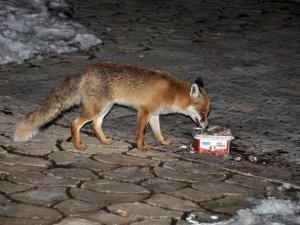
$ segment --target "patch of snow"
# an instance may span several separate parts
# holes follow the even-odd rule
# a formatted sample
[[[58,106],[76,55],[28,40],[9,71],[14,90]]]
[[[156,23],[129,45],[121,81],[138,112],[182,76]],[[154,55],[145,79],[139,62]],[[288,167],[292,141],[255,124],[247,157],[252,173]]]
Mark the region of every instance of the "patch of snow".
[[[0,0],[0,64],[18,63],[18,64],[22,63],[26,60],[35,58],[47,54],[56,54],[69,53],[77,51],[88,50],[92,47],[101,43],[102,41],[92,33],[88,31],[85,27],[73,21],[65,19],[63,11],[67,11],[68,7],[67,3],[63,0]]]
[[[278,189],[278,191],[283,191],[291,189],[291,187],[292,187],[290,183],[284,183],[276,189]]]
[[[202,223],[198,222],[194,214],[189,215],[186,220],[192,224],[197,225],[242,225],[240,224],[247,225],[255,225],[259,224],[264,225],[289,225],[300,224],[300,201],[296,202],[297,201],[274,199],[264,199],[262,200],[256,201],[256,205],[249,209],[245,209],[239,210],[235,216],[228,220],[224,221],[209,223]]]

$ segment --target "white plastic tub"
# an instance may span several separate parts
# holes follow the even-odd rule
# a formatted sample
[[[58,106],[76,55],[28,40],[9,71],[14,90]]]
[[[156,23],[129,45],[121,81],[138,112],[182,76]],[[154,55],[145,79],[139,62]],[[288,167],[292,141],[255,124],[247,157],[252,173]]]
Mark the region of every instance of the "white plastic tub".
[[[197,134],[197,128],[193,130],[194,142],[195,151],[198,153],[202,153],[220,155],[227,156],[229,155],[231,143],[234,138],[232,135],[228,135],[224,136],[215,135]]]

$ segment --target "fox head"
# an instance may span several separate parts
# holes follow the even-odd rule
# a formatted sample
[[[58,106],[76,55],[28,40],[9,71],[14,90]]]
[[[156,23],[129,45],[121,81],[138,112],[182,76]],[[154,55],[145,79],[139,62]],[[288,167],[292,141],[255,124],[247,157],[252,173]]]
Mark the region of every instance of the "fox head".
[[[187,109],[187,113],[191,118],[197,125],[198,126],[204,129],[208,128],[208,116],[210,109],[210,103],[209,98],[206,91],[205,92],[203,80],[200,77],[196,79],[196,81],[191,85],[190,92],[190,103]]]

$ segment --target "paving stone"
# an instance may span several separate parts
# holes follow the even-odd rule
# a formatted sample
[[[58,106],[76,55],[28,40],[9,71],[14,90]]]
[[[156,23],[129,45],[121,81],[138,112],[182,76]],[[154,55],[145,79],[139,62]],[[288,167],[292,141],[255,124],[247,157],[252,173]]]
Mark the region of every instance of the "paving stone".
[[[220,199],[207,202],[203,203],[200,205],[206,209],[212,210],[213,212],[224,213],[232,215],[234,215],[238,210],[247,208],[251,207],[250,202],[249,204],[248,197],[246,196],[227,196],[225,197]]]
[[[137,202],[133,202],[135,203],[123,203],[111,205],[108,206],[108,208],[111,212],[125,216],[137,218],[161,219],[174,218],[180,219],[182,212],[169,210],[164,209],[146,204]]]
[[[77,52],[74,54],[58,55],[57,58],[59,61],[65,61],[63,62],[72,61],[81,61],[85,59],[88,59],[90,57],[88,53],[86,52]]]
[[[0,161],[4,164],[14,165],[19,164],[27,166],[45,167],[46,168],[52,165],[52,164],[50,161],[38,158],[31,157],[18,155],[7,153],[1,153],[0,156]]]
[[[101,224],[109,225],[113,225],[117,224],[120,225],[124,225],[131,224],[131,222],[133,222],[137,220],[136,218],[125,217],[117,215],[103,211],[99,211],[99,212],[84,217],[90,220],[99,222]]]
[[[168,140],[170,140],[170,144],[168,145],[162,145],[159,143],[158,143],[156,139],[150,139],[146,142],[151,148],[152,149],[162,152],[164,152],[172,157],[179,158],[181,157],[177,155],[172,152],[173,150],[181,148],[179,147],[183,145],[187,146],[190,145],[192,138],[181,138],[182,134],[183,133],[178,131],[177,134],[177,136],[172,136],[171,134],[167,134],[168,136]],[[169,124],[170,130],[172,126],[174,129],[174,124],[173,124],[169,122],[171,121],[167,122],[171,124],[170,125]],[[183,115],[177,114],[176,114],[172,116],[175,117],[179,117]],[[165,160],[168,161],[175,161],[173,160]],[[166,116],[170,116],[172,115],[168,115]]]
[[[267,186],[271,185],[270,183],[264,180],[259,179],[251,177],[244,176],[236,174],[237,175],[235,175],[229,179],[225,181],[225,182],[233,184],[237,184],[243,186],[260,190],[264,190]]]
[[[49,140],[51,141],[45,140],[41,141],[32,141],[19,143],[10,145],[9,148],[10,150],[19,154],[31,156],[44,156],[51,153],[51,152],[58,151],[58,149],[56,146],[56,141],[54,140]]]
[[[130,115],[125,117],[121,116],[118,117],[120,118],[113,118],[109,123],[110,129],[107,133],[111,136],[116,137],[119,139],[132,142],[133,143],[135,143],[136,135],[135,136],[136,130],[135,128],[136,124],[136,114],[135,112],[134,116],[130,116]],[[133,145],[129,147],[129,149],[125,152],[127,152],[132,148],[134,144]],[[128,110],[132,112],[130,109],[126,109]],[[116,153],[121,153],[119,152],[113,152]],[[124,129],[126,126],[126,130]]]
[[[278,166],[270,164],[271,165],[265,166],[262,162],[262,164],[246,162],[244,163],[238,163],[235,167],[235,168],[228,163],[226,167],[232,171],[236,172],[240,172],[244,174],[247,174],[258,177],[263,177],[267,179],[271,179],[284,182],[284,180],[289,179],[291,178],[292,174],[291,175],[292,170],[291,168],[282,166]],[[297,170],[296,167],[295,170]]]
[[[4,204],[10,202],[10,200],[0,193],[0,204]]]
[[[139,52],[144,51],[142,50],[146,48],[145,47],[136,45],[135,44],[131,45],[128,43],[125,44],[127,45],[121,45],[117,44],[115,47],[114,44],[110,44],[109,47],[110,47],[112,51],[117,52],[122,54],[127,53],[135,52]]]
[[[50,208],[25,204],[10,203],[8,204],[2,205],[0,208],[0,218],[6,217],[7,218],[12,218],[8,221],[11,222],[16,222],[16,224],[22,224],[22,222],[23,218],[25,221],[34,222],[31,224],[52,224],[56,222],[62,218],[62,214],[55,210]],[[2,222],[1,220],[1,224],[3,224]]]
[[[0,154],[3,153],[7,153],[6,149],[5,151],[1,146],[0,149]],[[1,137],[0,139],[1,141]]]
[[[82,138],[83,143],[87,143],[86,144],[88,148],[84,151],[81,153],[93,155],[96,154],[104,154],[119,153],[123,153],[128,151],[131,145],[125,142],[119,141],[115,141],[110,145],[105,145],[101,143],[100,142],[96,137],[92,137],[84,136]],[[78,150],[74,148],[73,143],[69,142],[64,142],[60,145],[64,150],[73,152],[78,153]]]
[[[61,187],[43,187],[33,190],[31,190],[19,193],[12,194],[9,196],[14,199],[25,203],[29,203],[39,205],[50,206],[60,201],[62,201],[68,199],[68,198],[65,192],[65,188]]]
[[[244,187],[233,184],[228,183],[224,182],[218,182],[217,186],[215,182],[197,182],[192,184],[192,187],[202,192],[206,192],[212,194],[212,195],[216,194],[231,195],[246,195],[244,194],[251,195],[259,195],[260,192],[257,190]]]
[[[52,146],[56,146],[56,151],[61,150],[59,149],[61,148],[56,145],[63,140],[68,138],[68,135],[66,135],[70,132],[68,132],[63,135],[62,135],[58,133],[56,134],[47,132],[47,127],[46,130],[40,130],[37,136],[33,139],[30,141],[42,141],[51,143]]]
[[[31,187],[33,186],[29,186],[20,184],[16,184],[9,182],[1,180],[0,181],[0,192],[7,194],[10,194],[18,192],[25,191],[33,188]]]
[[[1,105],[0,108],[0,123],[1,125],[0,130],[3,131],[8,131],[13,130],[13,129],[15,125],[16,120],[16,116],[14,116],[10,109]],[[7,113],[1,113],[3,111]],[[1,102],[2,102],[2,99],[1,99],[0,98]],[[1,97],[2,98],[2,95]]]
[[[100,209],[100,207],[98,204],[90,203],[85,202],[74,199],[69,199],[54,206],[54,208],[60,211],[66,215],[71,216],[75,216],[77,217],[85,214],[89,214],[94,213]]]
[[[45,135],[45,136],[47,135],[48,136],[52,135],[59,136],[59,138],[57,138],[63,140],[68,138],[71,134],[71,129],[69,128],[67,128],[53,124],[49,125],[51,126],[47,126],[47,128],[42,131]]]
[[[102,155],[97,155],[93,157],[95,160],[106,163],[116,164],[126,166],[136,166],[141,165],[150,166],[154,166],[159,164],[159,162],[154,160],[142,158],[141,157],[131,156],[120,154],[106,154]]]
[[[39,186],[75,186],[80,182],[77,180],[60,177],[59,176],[47,175],[41,173],[31,172],[16,172],[8,176],[8,180],[15,183],[20,184],[30,185]]]
[[[0,171],[0,179],[3,180],[7,177],[7,174],[1,173]]]
[[[119,167],[119,165],[106,163],[101,162],[91,159],[86,159],[72,164],[72,167],[82,168],[85,169],[89,169],[95,171],[102,171],[115,169]]]
[[[150,195],[145,194],[141,194],[123,193],[114,193],[100,192],[96,192],[85,189],[76,188],[72,188],[70,193],[76,199],[88,202],[97,203],[103,206],[110,204],[124,202],[130,202],[141,201],[148,197]]]
[[[145,219],[145,220],[133,223],[131,224],[134,225],[147,225],[151,224],[160,225],[170,225],[172,224],[172,220],[170,219]]]
[[[55,225],[101,225],[100,223],[87,220],[78,218],[64,218],[63,220],[59,222],[54,224]]]
[[[8,136],[14,128],[14,124],[10,123],[2,123],[0,122],[1,127],[0,130],[2,134],[6,134],[4,137],[7,135]],[[0,120],[5,119],[3,118],[2,118],[1,114],[0,116]],[[11,143],[12,143],[11,139],[10,142]]]
[[[0,141],[1,145],[8,147],[10,145],[11,145],[12,142],[10,138],[3,136],[0,135]],[[1,151],[1,153],[4,153],[5,152],[2,148]],[[4,130],[3,132],[5,132]],[[2,124],[1,125],[2,127]]]
[[[167,179],[179,181],[193,182],[202,181],[219,181],[225,179],[225,175],[223,174],[208,174],[192,173],[188,173],[171,169],[159,167],[158,167],[154,169],[155,174],[160,177]]]
[[[129,182],[139,182],[153,177],[153,175],[149,172],[149,168],[128,167],[123,167],[107,172],[98,173],[106,178],[120,181]]]
[[[180,171],[187,173],[191,173],[208,174],[226,174],[226,171],[218,169],[218,168],[210,166],[197,163],[186,162],[182,161],[177,161],[175,162],[166,162],[164,165],[165,168],[167,168]]]
[[[24,117],[25,113],[27,113],[35,108],[37,105],[33,103],[29,102],[24,107],[24,101],[19,101],[16,99],[10,96],[4,95],[3,97],[3,94],[0,98],[3,105],[1,106],[2,110],[3,110],[7,112],[8,110],[8,114],[6,116],[4,112],[4,117],[2,121],[6,123],[8,122],[12,122],[15,125],[20,119]],[[12,113],[12,115],[9,115],[9,113]]]
[[[141,151],[136,148],[135,148],[131,150],[127,153],[127,155],[138,156],[138,157],[151,158],[151,159],[165,162],[170,161],[177,161],[178,159],[178,158],[165,152],[158,151],[153,149],[150,150],[152,151],[147,151],[145,152]]]
[[[77,153],[65,151],[57,151],[48,155],[48,158],[54,161],[56,165],[61,166],[65,166],[70,164],[73,163],[87,159],[90,155],[82,153]]]
[[[118,193],[123,193],[142,194],[150,194],[150,191],[146,188],[139,185],[137,185],[130,183],[121,182],[110,180],[103,179],[99,180],[93,180],[87,181],[82,184],[81,188],[85,188],[96,192]]]
[[[184,189],[176,191],[175,190],[172,194],[175,196],[181,197],[187,199],[188,199],[195,202],[201,202],[210,201],[210,200],[223,197],[223,195],[222,193],[218,193],[212,194],[207,192],[203,192],[190,188],[184,188]],[[216,184],[217,186],[217,183]]]
[[[190,201],[181,199],[179,198],[168,195],[162,194],[155,194],[148,199],[147,198],[146,202],[151,205],[152,205],[166,209],[176,210],[185,212],[186,211],[201,211],[202,209],[196,204]]]
[[[150,189],[156,193],[169,193],[181,189],[187,185],[187,183],[176,181],[168,180],[160,178],[152,178],[140,183],[144,186]]]
[[[39,218],[20,218],[8,217],[4,217],[0,216],[0,219],[1,225],[52,225],[52,224],[51,220],[47,219]]]
[[[16,171],[21,172],[41,172],[45,170],[45,168],[41,167],[31,166],[23,165],[15,164],[17,165],[8,164],[4,164],[0,163],[0,173],[7,174],[15,173]]]
[[[80,180],[89,180],[98,177],[89,170],[84,169],[72,168],[55,168],[53,169],[47,170],[46,173],[51,174],[55,176],[59,176],[73,179]]]
[[[178,220],[176,223],[176,225],[190,225],[191,223],[187,221],[183,220]]]

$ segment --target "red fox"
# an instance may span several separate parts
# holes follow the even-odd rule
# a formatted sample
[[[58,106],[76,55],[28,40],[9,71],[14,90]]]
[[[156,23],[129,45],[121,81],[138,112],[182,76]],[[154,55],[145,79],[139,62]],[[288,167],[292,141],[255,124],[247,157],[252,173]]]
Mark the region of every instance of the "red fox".
[[[162,136],[159,119],[159,114],[180,113],[190,117],[197,125],[205,129],[208,125],[207,119],[210,108],[210,103],[208,95],[204,88],[202,78],[197,78],[194,84],[190,84],[176,77],[165,71],[157,70],[154,71],[125,64],[116,64],[108,62],[100,62],[88,66],[81,72],[70,76],[63,82],[53,89],[39,107],[30,113],[18,124],[14,133],[14,141],[27,141],[34,137],[38,132],[41,127],[55,118],[63,111],[80,104],[82,107],[82,113],[71,123],[71,131],[74,147],[79,150],[85,150],[86,146],[81,141],[79,132],[82,126],[92,120],[92,127],[96,137],[104,144],[108,144],[112,143],[112,139],[106,137],[101,127],[103,120],[114,104],[118,104],[128,106],[137,109],[138,113],[137,130],[136,136],[137,148],[141,150],[147,150],[148,146],[144,144],[144,130],[148,121],[155,137],[162,145],[168,145],[169,141]]]

